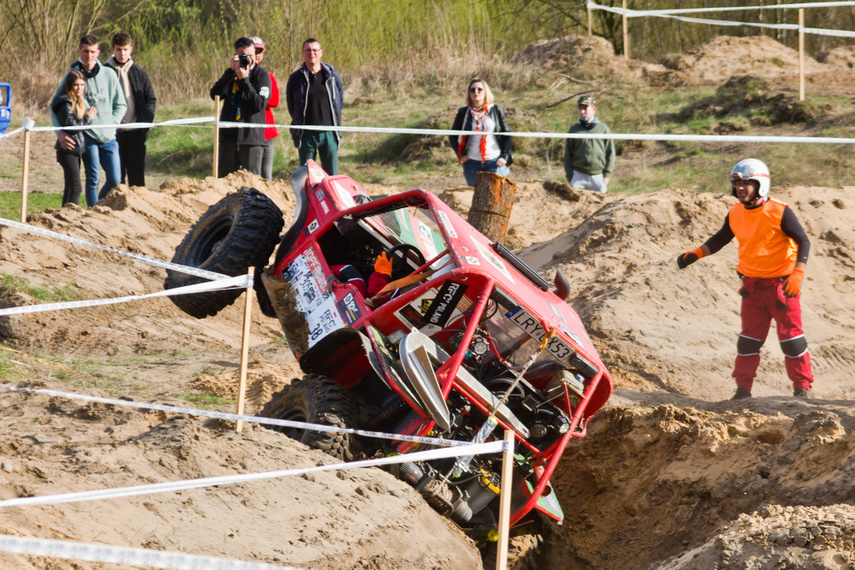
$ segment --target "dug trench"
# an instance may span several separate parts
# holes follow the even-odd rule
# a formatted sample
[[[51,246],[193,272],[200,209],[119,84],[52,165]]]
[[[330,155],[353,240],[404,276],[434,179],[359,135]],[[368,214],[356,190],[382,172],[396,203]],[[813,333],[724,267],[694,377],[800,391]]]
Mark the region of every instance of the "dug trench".
[[[571,279],[570,298],[616,381],[615,395],[566,452],[552,481],[567,518],[545,530],[546,548],[538,568],[852,568],[855,543],[853,408],[853,310],[855,217],[848,188],[773,187],[772,195],[792,205],[813,242],[803,297],[805,328],[817,378],[810,401],[793,399],[775,339],[768,339],[753,399],[733,402],[730,373],[739,323],[734,245],[679,272],[675,255],[697,246],[720,227],[732,197],[673,189],[632,197],[579,193],[561,184],[519,183],[507,243],[550,281],[558,267]],[[185,552],[317,569],[479,568],[476,546],[410,488],[381,469],[343,470],[300,477],[77,504],[0,508],[0,533]],[[335,461],[276,432],[249,425],[239,434],[225,423],[162,412],[138,410],[5,390],[0,395],[0,499],[313,466]],[[197,401],[223,411],[234,411],[243,300],[211,319],[192,320],[163,297],[115,305],[5,317],[0,324],[5,346],[0,357],[8,384],[190,407]],[[122,186],[90,211],[69,207],[31,215],[31,225],[125,251],[168,260],[191,224],[212,204],[241,185],[255,187],[274,199],[290,222],[294,203],[288,184],[239,173],[223,180],[168,182],[157,191]],[[151,293],[161,289],[165,271],[117,254],[6,228],[0,230],[0,271],[7,275],[3,306],[33,304],[32,288],[71,288],[79,298],[92,299]],[[276,390],[300,373],[275,321],[253,311],[247,412],[256,413]],[[99,563],[0,553],[3,568],[107,568]],[[465,214],[472,194],[461,188],[447,190],[441,197]]]

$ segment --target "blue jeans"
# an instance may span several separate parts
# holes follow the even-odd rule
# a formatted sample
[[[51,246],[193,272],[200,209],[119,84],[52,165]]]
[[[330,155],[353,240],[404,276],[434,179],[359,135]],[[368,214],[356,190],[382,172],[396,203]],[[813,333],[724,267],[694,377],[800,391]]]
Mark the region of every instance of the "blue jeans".
[[[91,208],[99,200],[120,183],[121,174],[118,142],[114,139],[106,143],[99,143],[84,133],[85,152],[83,159],[85,171],[85,194],[87,206]],[[98,185],[100,170],[103,166],[107,181],[98,193]]]
[[[464,175],[467,185],[475,187],[477,172],[484,171],[495,173],[498,167],[497,162],[498,158],[493,160],[489,160],[483,163],[477,160],[468,160],[462,163]]]

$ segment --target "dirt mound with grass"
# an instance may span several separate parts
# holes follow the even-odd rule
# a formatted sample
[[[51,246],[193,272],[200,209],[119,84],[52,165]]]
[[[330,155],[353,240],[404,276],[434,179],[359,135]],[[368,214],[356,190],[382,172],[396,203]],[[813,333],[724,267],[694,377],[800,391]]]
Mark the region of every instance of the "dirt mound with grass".
[[[799,90],[799,57],[798,50],[788,47],[765,35],[756,35],[744,37],[718,36],[698,47],[683,54],[676,54],[663,59],[662,64],[665,69],[658,69],[652,66],[645,68],[652,82],[668,85],[681,84],[700,84],[715,85],[723,83],[733,76],[753,75],[767,81],[776,89]],[[855,77],[852,72],[855,61],[855,47],[845,46],[819,55],[816,59],[806,55],[804,59],[804,71],[807,91],[814,85],[821,86],[822,94],[836,93],[847,94],[855,84]]]
[[[628,69],[626,59],[615,55],[614,49],[611,43],[604,38],[573,35],[568,35],[560,38],[541,40],[531,44],[510,58],[511,63],[535,66],[546,71],[561,73],[568,73],[578,68],[585,68],[587,78],[593,74],[625,74]]]
[[[568,514],[564,525],[547,527],[544,568],[702,568],[772,564],[824,568],[851,563],[853,468],[855,314],[849,301],[855,293],[855,213],[848,188],[773,187],[773,196],[792,205],[813,242],[802,299],[805,327],[817,380],[810,400],[793,399],[777,342],[769,338],[752,399],[732,402],[733,380],[729,377],[739,324],[734,244],[680,272],[675,265],[677,253],[696,247],[718,229],[734,198],[673,188],[642,196],[596,195],[556,183],[519,183],[507,243],[550,281],[559,267],[571,282],[570,298],[618,385],[609,405],[589,423],[587,436],[573,442],[554,477],[556,495]],[[478,554],[472,542],[424,503],[416,492],[383,471],[341,471],[199,490],[57,506],[0,509],[0,530],[8,534],[170,550],[312,568],[478,568]],[[240,435],[222,423],[4,390],[0,395],[4,414],[0,442],[0,499],[313,466],[333,461],[273,431],[249,426]],[[227,412],[236,393],[243,301],[204,322],[187,317],[163,297],[118,305],[3,318],[3,366],[25,371],[16,384],[185,406],[204,401]],[[295,203],[288,185],[240,173],[225,179],[166,183],[159,191],[121,187],[90,211],[68,207],[31,216],[32,225],[127,251],[167,260],[189,227],[212,203],[242,186],[255,186],[272,198],[290,221]],[[56,287],[70,283],[78,298],[99,298],[160,291],[166,271],[116,254],[5,228],[0,231],[0,271],[35,286]],[[275,322],[256,313],[251,327],[248,412],[253,413],[299,372]],[[98,564],[0,554],[3,568],[103,568]],[[74,360],[97,357],[115,372],[77,379]],[[472,189],[452,188],[442,197],[466,215]],[[5,305],[34,303],[20,283],[5,291]]]

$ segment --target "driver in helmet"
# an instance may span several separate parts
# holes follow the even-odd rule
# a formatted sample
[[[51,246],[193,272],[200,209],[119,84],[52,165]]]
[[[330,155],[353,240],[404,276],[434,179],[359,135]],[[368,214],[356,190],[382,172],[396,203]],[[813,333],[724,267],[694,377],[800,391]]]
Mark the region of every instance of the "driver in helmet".
[[[681,270],[701,258],[715,253],[735,238],[739,241],[737,271],[743,282],[739,293],[743,297],[741,308],[742,329],[737,342],[737,353],[733,373],[738,388],[732,399],[751,398],[751,390],[760,360],[760,350],[765,341],[773,318],[776,322],[778,339],[785,358],[785,366],[795,397],[808,398],[813,379],[808,349],[802,328],[800,301],[800,291],[810,247],[810,242],[792,209],[787,204],[769,198],[770,174],[765,164],[758,159],[745,159],[736,164],[730,175],[733,195],[740,201],[730,209],[721,229],[698,248],[678,255],[677,264]]]

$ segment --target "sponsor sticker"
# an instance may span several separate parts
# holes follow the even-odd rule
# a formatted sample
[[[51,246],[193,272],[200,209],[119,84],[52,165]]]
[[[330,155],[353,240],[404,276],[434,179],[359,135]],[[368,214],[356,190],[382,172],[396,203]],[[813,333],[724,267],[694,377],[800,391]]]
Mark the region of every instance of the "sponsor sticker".
[[[319,225],[319,223],[316,219],[311,222],[310,222],[306,228],[305,233],[307,236],[311,234],[318,229]]]
[[[452,238],[457,239],[458,236],[448,216],[445,212],[440,210],[438,213],[440,219],[448,234]]]
[[[343,316],[347,322],[347,323],[351,325],[357,321],[362,315],[358,305],[352,293],[348,292],[343,298],[336,303],[339,314]]]
[[[424,323],[441,327],[446,325],[449,319],[460,301],[463,297],[468,287],[462,283],[451,280],[446,280],[440,288],[436,296],[424,316]]]

